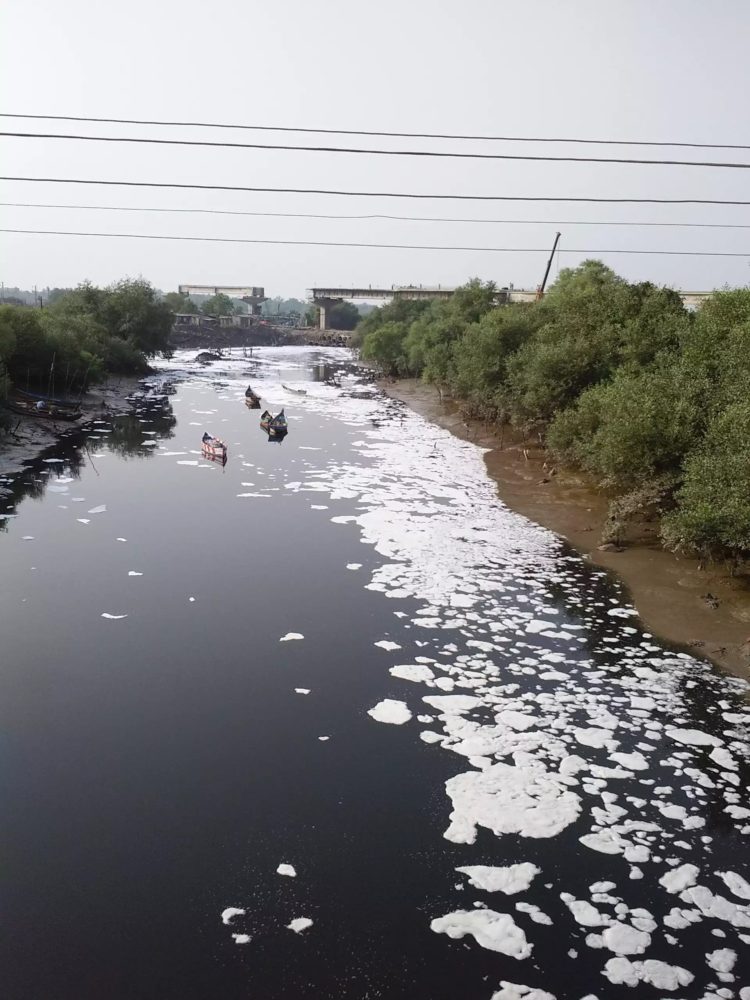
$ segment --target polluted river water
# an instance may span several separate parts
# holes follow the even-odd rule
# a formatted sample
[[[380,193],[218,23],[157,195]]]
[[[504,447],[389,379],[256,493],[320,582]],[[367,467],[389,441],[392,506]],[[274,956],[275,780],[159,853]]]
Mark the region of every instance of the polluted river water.
[[[645,632],[623,590],[549,532],[502,506],[480,452],[383,395],[344,349],[267,348],[200,367],[180,353],[144,381],[129,417],[115,417],[45,453],[19,476],[0,481],[0,628],[2,660],[3,995],[10,1000],[160,1000],[341,998],[403,1000],[617,1000],[621,997],[750,1000],[749,686]],[[249,382],[273,412],[285,407],[290,433],[270,442],[243,398]],[[199,442],[205,429],[228,443],[226,465],[203,459]]]

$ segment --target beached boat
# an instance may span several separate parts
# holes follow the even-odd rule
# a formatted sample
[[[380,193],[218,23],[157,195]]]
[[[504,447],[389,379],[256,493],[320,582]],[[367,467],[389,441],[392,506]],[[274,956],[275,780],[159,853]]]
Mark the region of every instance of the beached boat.
[[[13,389],[9,397],[4,403],[5,407],[14,412],[25,415],[50,419],[74,421],[81,417],[82,413],[79,402],[62,400],[17,389]]]
[[[282,383],[282,388],[289,392],[300,395],[307,395],[307,390],[301,389],[296,389],[286,385]]]
[[[204,433],[202,440],[202,456],[213,461],[226,462],[227,458],[227,444],[220,439],[211,435]]]

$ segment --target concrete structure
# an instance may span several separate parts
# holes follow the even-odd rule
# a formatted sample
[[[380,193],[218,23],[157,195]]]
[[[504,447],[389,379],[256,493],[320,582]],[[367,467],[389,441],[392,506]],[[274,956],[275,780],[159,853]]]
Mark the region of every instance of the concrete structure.
[[[249,286],[213,286],[180,284],[179,293],[189,296],[191,294],[212,296],[218,294],[224,294],[231,298],[239,299],[250,305],[252,315],[261,315],[261,304],[267,300],[263,287]]]
[[[319,307],[320,314],[319,329],[327,330],[328,309],[340,302],[346,300],[394,300],[401,299],[412,300],[449,299],[456,291],[454,287],[440,286],[423,286],[391,286],[391,288],[355,287],[317,287],[309,289],[313,304]],[[536,301],[539,296],[538,290],[516,289],[511,285],[497,289],[496,301],[498,305]],[[713,293],[701,291],[685,291],[680,293],[686,309],[695,310]]]
[[[381,299],[393,300],[402,299],[415,301],[416,300],[449,299],[456,291],[454,287],[439,286],[393,286],[389,288],[319,287],[309,289],[313,304],[319,307],[320,315],[320,330],[327,330],[328,309],[340,302],[346,300],[376,300]],[[513,289],[504,288],[497,291],[497,304],[506,304]]]

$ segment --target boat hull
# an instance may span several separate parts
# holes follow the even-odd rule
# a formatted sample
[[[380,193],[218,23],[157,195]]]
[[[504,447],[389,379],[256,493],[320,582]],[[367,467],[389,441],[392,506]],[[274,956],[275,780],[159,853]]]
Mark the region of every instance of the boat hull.
[[[46,404],[41,410],[33,401],[14,398],[4,402],[4,407],[15,413],[28,416],[53,420],[74,421],[80,419],[83,412],[79,409],[68,408],[53,404]]]

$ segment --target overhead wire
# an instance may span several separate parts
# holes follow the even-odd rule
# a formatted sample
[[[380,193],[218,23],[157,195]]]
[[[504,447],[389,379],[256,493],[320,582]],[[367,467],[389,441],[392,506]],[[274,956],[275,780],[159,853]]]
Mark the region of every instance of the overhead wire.
[[[430,150],[363,148],[327,146],[311,146],[269,143],[248,143],[140,137],[0,131],[0,137],[22,139],[70,140],[87,142],[135,144],[284,151],[336,154],[350,154],[407,157],[515,161],[587,163],[652,166],[670,166],[750,170],[750,162],[704,161],[610,157],[444,151]]]
[[[438,223],[529,225],[560,226],[564,225],[579,226],[647,227],[672,228],[750,229],[750,223],[718,223],[600,220],[508,219],[407,216],[384,214],[334,214],[229,210],[225,209],[173,208],[145,206],[123,206],[16,202],[0,201],[0,207],[85,210],[139,213],[218,215],[224,216],[356,221],[378,220]]]
[[[17,182],[66,184],[189,190],[205,190],[326,195],[344,197],[371,197],[428,200],[528,202],[562,203],[658,204],[750,206],[750,200],[731,199],[681,198],[650,198],[583,196],[540,196],[425,193],[421,192],[365,191],[330,189],[231,185],[167,182],[19,176],[5,175],[0,177],[0,181]]]
[[[313,134],[403,138],[433,139],[467,141],[552,143],[689,148],[706,149],[732,149],[745,150],[750,149],[750,144],[641,140],[604,138],[529,136],[486,134],[469,135],[461,134],[325,128],[188,121],[173,121],[85,116],[29,114],[0,112],[0,117],[30,120],[63,121],[110,124],[124,124],[169,127],[204,128]]]
[[[292,246],[303,246],[437,251],[497,253],[549,253],[549,247],[487,247],[399,244],[301,240],[277,240],[271,239],[144,234],[132,233],[109,233],[9,228],[0,228],[0,232],[12,234],[64,236],[151,240]],[[578,254],[612,254],[750,258],[750,252],[720,251],[649,250],[634,249],[566,248],[558,249],[557,253]]]

